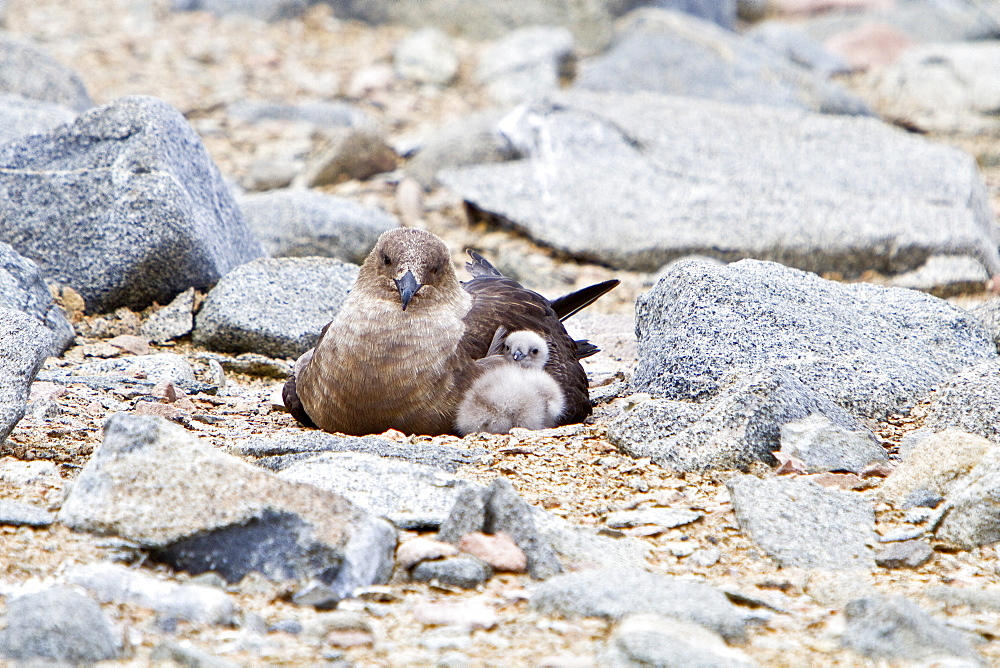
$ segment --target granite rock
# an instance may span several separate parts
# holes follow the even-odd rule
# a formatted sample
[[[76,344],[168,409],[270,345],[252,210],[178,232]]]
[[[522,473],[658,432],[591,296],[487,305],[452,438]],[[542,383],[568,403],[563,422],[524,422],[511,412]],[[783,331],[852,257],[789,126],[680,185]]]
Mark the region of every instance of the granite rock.
[[[678,471],[695,471],[709,469],[744,469],[758,460],[772,465],[774,459],[771,453],[779,448],[781,425],[813,414],[822,415],[841,428],[856,432],[864,429],[857,419],[818,392],[808,387],[786,371],[770,369],[760,371],[727,373],[720,381],[716,393],[710,398],[692,397],[701,401],[657,399],[641,402],[623,415],[609,422],[607,438],[625,453],[636,458],[648,457],[658,464]],[[698,371],[692,370],[691,380],[696,383]]]
[[[422,443],[417,446],[410,443],[400,443],[374,435],[362,436],[343,436],[315,430],[309,430],[296,433],[279,433],[268,436],[259,436],[235,443],[233,447],[236,454],[260,458],[259,464],[276,471],[282,470],[293,463],[317,453],[330,452],[348,452],[375,455],[381,458],[391,458],[440,469],[449,473],[455,473],[460,466],[473,463],[488,456],[487,450],[479,447],[465,448],[447,444]]]
[[[196,318],[193,340],[200,345],[223,352],[252,352],[275,357],[295,357],[314,346],[322,330],[337,314],[357,276],[358,267],[335,259],[311,257],[307,258],[271,258],[257,260],[238,267],[223,278],[209,293]],[[246,303],[253,303],[254,309],[247,309]]]
[[[841,284],[773,263],[746,260],[722,267],[691,261],[679,263],[637,302],[636,325],[640,358],[631,382],[631,390],[673,400],[704,401],[720,393],[729,374],[769,369],[791,375],[816,394],[826,397],[856,416],[877,418],[915,403],[934,386],[966,366],[997,359],[996,348],[982,324],[965,312],[932,296],[908,290],[862,284]]]
[[[34,318],[20,311],[0,307],[0,443],[2,443],[24,415],[31,384],[52,349],[52,338],[49,331]]]
[[[199,139],[180,113],[164,102],[151,97],[127,97],[81,114],[73,124],[60,127],[46,135],[35,135],[0,147],[0,213],[5,221],[0,237],[23,255],[35,261],[45,277],[74,288],[84,298],[88,312],[110,312],[121,305],[140,310],[153,302],[166,303],[188,287],[207,288],[233,267],[263,254],[259,243],[249,232],[227,186]]]
[[[736,518],[743,531],[782,567],[871,570],[875,563],[871,546],[875,541],[875,516],[873,506],[857,493],[826,489],[813,482],[799,479],[775,478],[763,480],[747,474],[731,479],[728,483]]]
[[[216,449],[162,418],[118,413],[107,420],[104,439],[78,477],[58,516],[60,523],[77,530],[119,536],[147,548],[153,560],[196,574],[212,570],[231,583],[238,581],[254,570],[272,579],[318,580],[342,598],[356,588],[386,581],[391,571],[396,540],[394,528],[341,496],[307,485],[292,483]]]
[[[562,254],[615,267],[650,272],[679,257],[698,253],[729,261],[753,257],[820,273],[834,271],[851,278],[871,269],[888,275],[918,268],[933,254],[964,255],[976,259],[991,276],[1000,273],[997,223],[975,161],[967,153],[913,136],[874,119],[838,117],[790,109],[741,106],[709,100],[654,95],[563,91],[511,112],[492,128],[480,127],[480,137],[498,132],[522,159],[436,170],[437,179],[465,200],[475,219],[482,217],[524,233]],[[614,236],[606,233],[608,220],[616,221]]]
[[[22,595],[8,601],[5,627],[0,630],[0,657],[11,659],[21,665],[41,663],[48,665],[53,663],[79,665],[119,658],[121,641],[98,604],[89,598],[66,587],[57,586],[35,593]]]
[[[531,598],[530,608],[540,613],[573,616],[598,617],[615,621],[632,614],[651,613],[703,626],[721,636],[728,642],[743,642],[746,636],[745,624],[738,611],[722,592],[706,584],[667,576],[628,569],[599,569],[573,573],[554,577],[536,587]]]
[[[434,467],[371,454],[355,452],[325,452],[302,458],[290,459],[283,463],[278,475],[281,479],[299,483],[306,483],[343,496],[358,506],[385,517],[401,528],[426,530],[440,526],[463,491],[477,486]]]
[[[866,103],[824,75],[798,66],[783,56],[751,40],[689,15],[658,9],[648,8],[635,11],[624,19],[612,45],[605,53],[581,63],[574,87],[594,91],[626,93],[645,91],[663,94],[704,98],[744,105],[765,105],[840,114],[871,115]]]
[[[399,226],[399,222],[392,216],[379,209],[368,207],[347,199],[307,190],[286,189],[245,196],[239,202],[248,225],[260,240],[268,254],[277,257],[301,257],[314,256],[335,258],[359,265],[374,246],[381,233]]]
[[[53,302],[52,295],[41,274],[37,264],[19,254],[8,244],[0,242],[0,306],[21,311],[33,317],[51,331],[53,347],[50,352],[53,356],[58,356],[75,342],[75,334],[61,307]]]

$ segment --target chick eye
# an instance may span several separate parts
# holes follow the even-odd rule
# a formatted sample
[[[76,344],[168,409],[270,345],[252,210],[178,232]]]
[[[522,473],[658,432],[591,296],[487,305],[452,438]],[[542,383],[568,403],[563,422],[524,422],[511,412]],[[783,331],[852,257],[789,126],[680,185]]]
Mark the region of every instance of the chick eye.
[[[533,348],[531,351],[532,356],[533,355],[537,355],[539,353],[539,349],[538,348]]]
[[[384,254],[383,257],[383,264],[387,266],[392,264],[392,261],[390,257],[386,254]]]

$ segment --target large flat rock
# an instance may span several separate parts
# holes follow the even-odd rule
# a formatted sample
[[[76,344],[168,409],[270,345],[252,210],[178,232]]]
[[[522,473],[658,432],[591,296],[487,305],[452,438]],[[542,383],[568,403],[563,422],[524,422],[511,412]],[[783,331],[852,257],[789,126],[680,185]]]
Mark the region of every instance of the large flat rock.
[[[74,529],[124,537],[151,551],[153,559],[196,574],[212,570],[230,582],[237,582],[253,570],[273,579],[319,580],[344,597],[355,588],[385,581],[391,573],[396,537],[392,526],[339,495],[305,484],[287,482],[271,473],[226,454],[190,435],[181,427],[159,417],[117,413],[106,422],[104,440],[81,472],[59,513],[58,521]]]
[[[974,256],[992,275],[1000,272],[997,224],[974,159],[962,151],[932,143],[870,118],[846,118],[780,108],[740,106],[707,100],[640,94],[564,92],[501,119],[499,127],[525,157],[518,161],[441,170],[437,178],[475,207],[563,253],[615,267],[651,271],[678,257],[697,253],[730,261],[745,258],[767,259],[816,272],[835,271],[851,277],[869,269],[892,274],[920,267],[932,253]]]

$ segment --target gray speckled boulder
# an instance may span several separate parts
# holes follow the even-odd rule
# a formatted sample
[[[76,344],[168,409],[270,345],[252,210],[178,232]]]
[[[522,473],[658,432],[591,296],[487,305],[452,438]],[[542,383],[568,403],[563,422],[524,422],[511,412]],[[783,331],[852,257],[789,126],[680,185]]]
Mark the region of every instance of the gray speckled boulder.
[[[708,469],[744,469],[757,460],[773,465],[772,452],[779,447],[782,424],[815,414],[822,415],[835,424],[850,431],[859,431],[866,428],[841,407],[796,379],[793,374],[774,369],[748,373],[730,373],[720,382],[718,394],[701,403],[663,399],[642,402],[609,424],[607,437],[625,453],[635,458],[648,457],[661,466],[680,471],[696,471]]]
[[[364,206],[350,200],[304,189],[288,189],[247,196],[238,201],[248,225],[261,241],[266,251],[274,257],[331,257],[354,263],[360,264],[374,246],[381,233],[399,226],[399,222],[392,216],[380,209]]]
[[[229,190],[196,134],[176,110],[154,97],[128,97],[84,113],[73,123],[46,135],[31,136],[0,148],[0,214],[6,222],[0,230],[0,240],[9,242],[19,253],[36,261],[45,277],[73,287],[83,296],[89,312],[105,312],[124,305],[138,310],[154,302],[166,303],[188,287],[208,288],[231,268],[264,254],[258,242],[247,228]]]
[[[930,431],[943,431],[947,429],[956,429],[978,435],[1000,444],[1000,360],[992,359],[961,370],[945,380],[932,396],[927,409],[927,415],[923,428]]]
[[[773,263],[746,260],[723,267],[695,261],[679,262],[654,288],[638,299],[636,323],[640,359],[631,382],[632,390],[668,399],[705,401],[719,393],[728,374],[770,369],[790,374],[815,393],[827,397],[856,416],[877,418],[914,402],[957,370],[998,357],[990,334],[974,317],[940,299],[915,291],[862,284],[841,284]]]
[[[52,335],[52,355],[59,355],[71,345],[75,338],[74,330],[67,320],[61,307],[53,302],[52,296],[36,264],[16,252],[7,244],[0,242],[0,306],[22,311],[32,316],[49,329]]]
[[[782,567],[871,570],[875,564],[871,546],[875,541],[875,516],[872,504],[856,493],[826,489],[811,481],[791,478],[772,478],[763,480],[748,474],[731,479],[728,483],[736,519],[745,533]]]
[[[4,441],[16,424],[24,415],[30,386],[35,377],[51,350],[51,336],[48,330],[34,318],[20,311],[0,307],[0,444]]]
[[[338,312],[357,276],[359,267],[329,258],[272,258],[258,260],[239,267],[225,276],[209,294],[196,318],[193,340],[200,345],[223,352],[253,352],[274,357],[295,357],[314,346],[322,329]]]
[[[581,64],[574,87],[587,90],[632,93],[642,91],[706,98],[747,105],[768,105],[842,114],[872,114],[865,102],[825,76],[800,67],[773,51],[737,34],[690,15],[648,7],[630,14],[607,52]]]
[[[105,424],[104,440],[82,470],[59,513],[59,522],[75,530],[117,535],[149,549],[154,560],[197,574],[212,569],[229,582],[237,582],[253,570],[273,579],[320,580],[342,597],[358,587],[385,581],[391,571],[396,539],[392,526],[342,497],[309,485],[288,482],[267,471],[218,450],[163,418],[120,413],[111,416]]]
[[[8,601],[4,627],[0,632],[0,657],[15,660],[19,665],[88,664],[119,658],[120,640],[98,604],[89,598],[66,587],[57,586],[39,592],[16,597]]]
[[[77,74],[57,61],[33,43],[20,39],[5,32],[0,34],[0,92],[11,93],[35,100],[61,105],[75,111],[82,111],[93,106],[83,82]]]
[[[655,95],[562,91],[530,106],[513,111],[496,126],[524,159],[439,170],[436,178],[478,210],[568,255],[612,266],[650,272],[681,256],[699,254],[732,261],[751,256],[817,272],[836,271],[851,277],[870,269],[890,274],[917,268],[933,253],[975,257],[991,275],[1000,274],[999,233],[985,185],[973,158],[963,151],[930,142],[873,119],[825,115],[784,108],[734,105],[710,100]]]

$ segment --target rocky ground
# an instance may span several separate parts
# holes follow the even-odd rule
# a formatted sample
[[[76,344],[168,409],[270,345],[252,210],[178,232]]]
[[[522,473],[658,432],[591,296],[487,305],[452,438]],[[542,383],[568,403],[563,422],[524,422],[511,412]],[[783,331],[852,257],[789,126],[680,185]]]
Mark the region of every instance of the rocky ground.
[[[916,635],[941,634],[947,665],[975,665],[976,657],[947,643],[972,642],[985,664],[1000,664],[1000,560],[994,546],[959,549],[948,541],[924,537],[931,556],[915,566],[882,565],[862,571],[780,566],[737,524],[729,482],[740,472],[681,473],[623,453],[609,438],[608,426],[630,400],[610,397],[587,424],[543,432],[430,438],[388,433],[386,440],[416,450],[431,444],[485,450],[487,454],[457,469],[459,478],[484,484],[504,477],[528,503],[629,546],[651,572],[709,584],[725,593],[747,625],[746,639],[720,651],[717,665],[822,666],[884,665],[844,646],[848,602],[872,592],[909,598],[944,624],[942,631],[913,622]],[[614,620],[591,616],[563,617],[530,606],[538,582],[523,574],[501,573],[471,590],[446,584],[410,582],[401,572],[386,587],[373,587],[329,612],[292,602],[295,586],[253,575],[231,586],[206,576],[193,577],[147,561],[144,553],[126,542],[71,530],[58,523],[45,526],[0,526],[0,614],[15,595],[38,590],[83,564],[117,561],[170,582],[207,584],[226,592],[236,611],[225,623],[179,620],[134,602],[108,602],[101,606],[124,645],[117,665],[146,665],[155,659],[187,665],[477,665],[593,666],[609,643],[626,633]],[[170,11],[167,1],[101,0],[8,2],[6,30],[32,39],[79,73],[96,105],[134,94],[155,95],[177,108],[195,128],[224,175],[238,185],[252,168],[259,146],[283,140],[284,126],[242,122],[226,112],[227,105],[246,98],[296,102],[316,98],[347,97],[377,119],[395,146],[492,104],[473,74],[475,58],[489,43],[458,37],[459,74],[454,84],[441,88],[384,76],[395,47],[409,31],[400,27],[376,27],[336,19],[325,5],[312,6],[300,19],[275,22]],[[157,345],[142,336],[142,325],[158,308],[85,316],[67,292],[60,297],[77,331],[76,346],[47,362],[32,388],[28,412],[0,448],[0,496],[57,512],[100,440],[107,417],[120,411],[163,415],[221,451],[243,455],[242,444],[252,437],[297,434],[304,430],[271,400],[290,359],[249,368],[232,355],[207,350],[185,338]],[[528,286],[550,296],[615,276],[623,284],[580,317],[577,327],[605,351],[585,364],[597,386],[631,377],[639,355],[632,330],[636,297],[652,288],[657,276],[573,261],[488,222],[469,222],[459,196],[442,188],[414,194],[396,174],[323,186],[322,190],[382,209],[444,237],[459,263],[465,248],[474,247],[507,259]],[[140,391],[45,381],[95,361],[167,351],[190,361],[197,381],[218,387],[220,365],[226,377],[224,390],[168,396],[162,387]],[[759,479],[805,478],[875,500],[875,530],[882,538],[909,527],[902,511],[876,497],[905,435],[924,426],[921,406],[870,425],[891,458],[887,464],[863,467],[854,474],[806,474],[792,466],[788,477],[759,462],[749,468]],[[1000,135],[939,133],[932,138],[967,149],[980,160],[994,210],[1000,212]],[[610,523],[611,514],[655,508],[694,512],[697,520],[679,525]],[[941,594],[941,590],[991,592],[989,602]],[[988,299],[984,290],[954,297],[965,308]],[[855,75],[848,85],[865,94],[865,75]],[[871,272],[862,277],[878,283],[889,279]]]

